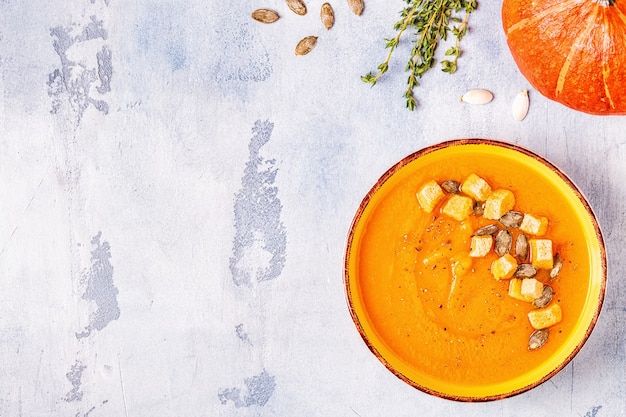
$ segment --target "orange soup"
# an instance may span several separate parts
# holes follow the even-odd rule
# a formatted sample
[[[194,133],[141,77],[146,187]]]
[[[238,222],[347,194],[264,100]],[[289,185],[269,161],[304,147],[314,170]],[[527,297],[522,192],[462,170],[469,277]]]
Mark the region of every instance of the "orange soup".
[[[581,226],[580,209],[576,209],[558,184],[546,180],[545,176],[529,168],[526,162],[514,158],[503,161],[501,156],[487,152],[453,153],[442,161],[434,158],[409,175],[399,175],[399,179],[381,184],[386,191],[370,196],[358,238],[358,254],[354,261],[354,273],[358,286],[358,315],[371,326],[368,343],[376,351],[388,351],[399,361],[416,372],[445,384],[482,386],[499,384],[530,372],[556,353],[575,329],[586,303],[590,282],[590,248]],[[550,226],[544,236],[553,241],[553,251],[561,257],[563,265],[558,275],[551,279],[549,270],[539,270],[535,278],[555,290],[551,303],[559,303],[563,320],[549,328],[549,340],[539,349],[529,351],[528,342],[533,329],[526,314],[535,308],[532,304],[508,296],[509,279],[496,280],[490,271],[491,263],[499,256],[492,250],[484,257],[469,258],[471,234],[479,228],[495,221],[473,214],[460,222],[440,212],[448,193],[430,214],[421,209],[415,193],[424,183],[433,180],[440,184],[447,180],[461,181],[472,172],[486,180],[493,189],[508,189],[515,195],[515,211],[548,217]],[[519,232],[516,228],[509,228],[514,242]]]

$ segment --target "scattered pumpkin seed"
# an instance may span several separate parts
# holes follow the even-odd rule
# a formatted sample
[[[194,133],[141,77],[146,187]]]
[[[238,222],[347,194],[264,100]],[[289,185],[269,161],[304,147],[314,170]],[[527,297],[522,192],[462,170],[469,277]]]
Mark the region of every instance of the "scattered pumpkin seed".
[[[305,3],[301,0],[286,0],[286,2],[289,8],[295,13],[299,15],[304,15],[307,13],[307,9]]]
[[[496,224],[489,224],[487,225],[482,227],[476,230],[472,235],[473,236],[481,236],[492,235],[496,233],[500,230]]]
[[[547,341],[549,337],[549,329],[539,329],[541,330],[536,330],[531,334],[529,338],[528,349],[530,350],[534,350],[538,349],[544,345]]]
[[[554,292],[552,288],[548,285],[544,285],[542,295],[538,298],[533,301],[533,306],[537,308],[542,308],[547,306],[551,301],[553,297]]]
[[[537,269],[530,264],[519,264],[514,274],[514,277],[519,278],[531,278],[537,275]]]
[[[529,100],[528,90],[523,89],[515,97],[513,101],[512,109],[512,113],[514,120],[519,121],[523,120],[526,116],[528,112],[530,103]]]
[[[297,43],[295,50],[295,54],[299,56],[305,55],[315,48],[318,38],[315,36],[307,36]]]
[[[477,105],[486,104],[492,101],[494,95],[490,91],[482,89],[475,89],[467,91],[461,98],[460,101],[465,103]]]
[[[460,192],[460,184],[458,181],[452,180],[445,180],[441,185],[442,189],[447,192],[453,194],[459,194]]]
[[[502,216],[499,220],[501,224],[502,224],[506,227],[514,228],[518,228],[521,224],[524,216],[523,213],[516,211],[509,211]]]
[[[497,234],[495,238],[495,251],[499,256],[503,256],[511,250],[512,244],[512,237],[511,233],[507,230],[500,230]]]
[[[515,245],[515,253],[519,260],[523,261],[527,259],[529,250],[528,239],[524,233],[520,233],[517,237]]]
[[[277,21],[280,17],[275,11],[268,9],[258,9],[253,11],[251,15],[253,19],[259,22],[267,24]]]
[[[359,16],[363,13],[364,7],[364,1],[362,0],[347,0],[348,4],[350,8],[355,15]]]
[[[334,24],[335,18],[333,9],[329,2],[324,2],[321,7],[320,15],[322,23],[327,30],[330,30]]]
[[[551,271],[550,272],[550,278],[553,279],[557,277],[561,270],[563,265],[562,259],[558,253],[557,252],[554,256],[553,261],[553,267]]]

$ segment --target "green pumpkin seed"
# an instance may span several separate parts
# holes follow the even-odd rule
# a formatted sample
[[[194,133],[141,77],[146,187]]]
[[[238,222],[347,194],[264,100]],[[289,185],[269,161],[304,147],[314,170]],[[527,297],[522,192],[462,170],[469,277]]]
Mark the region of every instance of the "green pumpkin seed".
[[[557,277],[561,270],[563,265],[562,259],[558,253],[557,252],[554,256],[553,261],[553,267],[551,271],[550,272],[550,278],[553,279]]]
[[[503,256],[508,253],[511,249],[512,245],[512,237],[511,233],[506,230],[500,230],[497,234],[495,238],[495,251],[499,256]]]
[[[548,285],[544,285],[542,295],[538,298],[533,301],[533,306],[537,308],[542,308],[547,306],[551,301],[553,297],[554,292],[552,288]]]
[[[518,228],[521,224],[524,216],[523,213],[516,211],[509,211],[498,220],[506,227],[513,228]]]
[[[476,230],[472,235],[473,236],[483,236],[492,235],[496,233],[500,230],[496,224],[489,224],[487,225],[482,227]]]
[[[542,329],[540,330],[536,330],[531,334],[529,338],[528,349],[530,350],[534,350],[538,349],[544,345],[548,341],[549,335],[549,329]]]
[[[514,274],[514,277],[519,278],[531,278],[537,275],[537,269],[530,264],[519,264]]]
[[[445,180],[441,185],[442,189],[447,192],[453,194],[459,194],[460,192],[460,184],[458,181],[452,180]]]
[[[528,240],[525,234],[520,233],[516,239],[515,248],[515,254],[521,262],[527,259],[529,250]]]

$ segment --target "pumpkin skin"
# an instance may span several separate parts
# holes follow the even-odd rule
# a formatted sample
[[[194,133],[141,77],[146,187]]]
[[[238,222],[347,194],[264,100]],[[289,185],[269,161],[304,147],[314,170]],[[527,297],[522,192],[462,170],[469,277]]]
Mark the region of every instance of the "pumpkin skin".
[[[502,21],[509,49],[520,71],[535,89],[548,98],[576,110],[597,115],[625,115],[626,109],[626,0],[503,0]]]

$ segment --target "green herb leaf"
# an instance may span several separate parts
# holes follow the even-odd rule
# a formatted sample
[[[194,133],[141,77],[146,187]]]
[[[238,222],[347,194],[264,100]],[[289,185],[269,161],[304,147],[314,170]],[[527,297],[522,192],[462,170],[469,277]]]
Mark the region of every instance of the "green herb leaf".
[[[414,110],[418,104],[413,91],[419,84],[416,78],[420,78],[435,65],[435,53],[440,41],[445,42],[450,34],[455,40],[455,44],[446,50],[445,55],[452,58],[441,61],[442,71],[452,74],[457,71],[457,61],[461,54],[459,43],[467,33],[467,25],[469,16],[477,7],[477,0],[405,0],[407,6],[400,13],[401,19],[394,24],[393,28],[397,32],[396,36],[385,40],[385,47],[388,51],[385,61],[379,65],[376,73],[371,72],[361,78],[364,82],[375,85],[378,80],[389,68],[389,63],[393,53],[400,43],[402,37],[407,29],[412,29],[415,37],[412,41],[412,46],[409,59],[405,68],[409,75],[407,79],[407,89],[404,94],[408,110]]]

